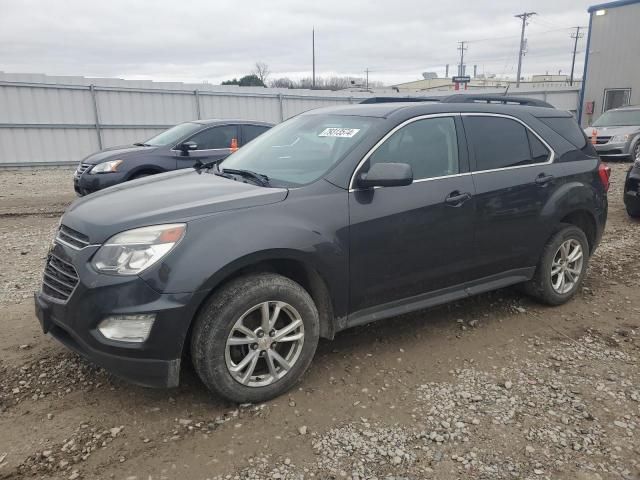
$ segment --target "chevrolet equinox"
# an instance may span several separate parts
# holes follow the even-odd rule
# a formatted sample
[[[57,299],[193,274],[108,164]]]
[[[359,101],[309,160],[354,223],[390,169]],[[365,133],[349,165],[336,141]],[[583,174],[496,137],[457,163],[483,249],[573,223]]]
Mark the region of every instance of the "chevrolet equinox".
[[[42,288],[35,295],[36,312],[43,329],[68,347],[116,374],[141,385],[171,387],[178,385],[182,359],[190,359],[203,383],[214,392],[236,402],[259,402],[284,393],[299,380],[311,362],[320,337],[331,339],[340,330],[516,284],[544,304],[558,305],[568,301],[578,291],[586,273],[588,261],[600,241],[606,220],[609,173],[571,114],[550,108],[508,105],[391,103],[334,107],[307,112],[274,127],[218,164],[200,162],[192,169],[170,172],[121,184],[75,201],[63,216],[45,266]]]

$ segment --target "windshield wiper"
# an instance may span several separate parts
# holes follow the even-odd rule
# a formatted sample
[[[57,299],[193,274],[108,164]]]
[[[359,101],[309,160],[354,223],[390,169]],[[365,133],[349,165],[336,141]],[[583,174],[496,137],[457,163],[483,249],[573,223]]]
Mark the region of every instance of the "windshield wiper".
[[[221,160],[216,160],[208,162],[203,163],[200,159],[197,159],[193,166],[193,168],[197,171],[198,171],[211,168],[217,165],[220,161]]]
[[[223,168],[222,171],[216,161],[215,165],[215,174],[224,177],[229,178],[229,175],[236,175],[251,179],[258,184],[265,187],[269,186],[269,177],[266,175],[254,172],[249,170],[239,169],[235,169]]]
[[[148,147],[152,145],[145,143],[137,142],[132,144],[135,146],[143,146]]]
[[[239,169],[233,169],[223,168],[222,173],[242,176],[253,180],[262,186],[269,186],[269,180],[268,176],[254,172],[249,170]]]

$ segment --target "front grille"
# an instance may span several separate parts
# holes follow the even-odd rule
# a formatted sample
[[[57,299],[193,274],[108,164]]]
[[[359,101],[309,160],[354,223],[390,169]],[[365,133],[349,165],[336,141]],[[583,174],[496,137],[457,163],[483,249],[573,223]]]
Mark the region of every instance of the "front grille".
[[[78,283],[79,279],[76,271],[73,265],[52,254],[49,254],[45,268],[43,278],[42,292],[50,297],[61,301],[66,302],[73,292]]]
[[[610,136],[597,136],[596,139],[596,144],[599,145],[608,143],[612,137]]]
[[[77,176],[80,176],[92,166],[91,164],[84,163],[80,163],[77,168],[76,173]]]
[[[77,249],[81,249],[89,245],[89,237],[83,234],[64,225],[60,225],[60,228],[57,235],[57,239]]]

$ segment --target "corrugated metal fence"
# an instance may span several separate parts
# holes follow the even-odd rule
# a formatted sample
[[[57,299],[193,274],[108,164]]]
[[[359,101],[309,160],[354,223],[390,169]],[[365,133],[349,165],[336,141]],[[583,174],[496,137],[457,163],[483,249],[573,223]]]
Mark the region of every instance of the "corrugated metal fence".
[[[177,123],[194,119],[213,118],[237,118],[267,121],[276,123],[302,112],[319,107],[359,102],[372,94],[362,93],[213,86],[208,84],[159,83],[148,81],[131,81],[116,79],[91,79],[80,77],[50,77],[42,75],[4,74],[0,71],[0,167],[73,164],[92,152],[108,147],[142,141]],[[546,100],[561,109],[576,110],[578,100],[577,89],[569,88],[551,91],[518,91],[517,95],[526,95]]]

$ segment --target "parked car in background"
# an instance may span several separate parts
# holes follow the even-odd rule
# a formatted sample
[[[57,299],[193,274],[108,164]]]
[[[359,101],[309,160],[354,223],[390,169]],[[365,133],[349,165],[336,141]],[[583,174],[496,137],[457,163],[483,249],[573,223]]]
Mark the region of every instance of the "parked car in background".
[[[206,162],[225,159],[234,149],[247,143],[272,127],[270,123],[238,120],[197,120],[179,124],[163,132],[144,142],[104,149],[83,159],[74,174],[74,188],[77,194],[81,196],[130,180],[173,170],[192,167],[197,161]]]
[[[177,386],[185,351],[189,352],[197,373],[208,388],[226,398],[239,402],[261,402],[293,388],[311,362],[320,337],[331,338],[340,330],[523,282],[525,291],[546,305],[567,303],[581,287],[590,257],[599,244],[606,221],[609,172],[570,113],[549,108],[482,104],[381,103],[310,110],[275,127],[221,162],[141,180],[76,200],[64,215],[46,263],[41,290],[35,294],[36,311],[43,329],[69,347],[122,377],[147,386]]]
[[[632,217],[639,218],[640,216],[640,158],[636,158],[633,165],[629,170],[627,174],[624,189],[624,203],[628,214]]]
[[[593,138],[595,133],[596,140],[594,144],[596,150],[600,156],[605,157],[627,159],[633,161],[640,158],[640,106],[628,106],[606,111],[594,122],[592,126],[585,129],[585,133],[589,139]]]

